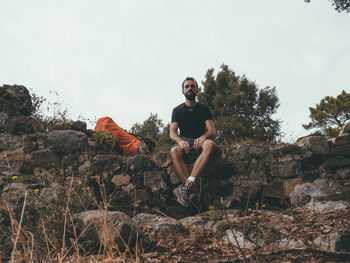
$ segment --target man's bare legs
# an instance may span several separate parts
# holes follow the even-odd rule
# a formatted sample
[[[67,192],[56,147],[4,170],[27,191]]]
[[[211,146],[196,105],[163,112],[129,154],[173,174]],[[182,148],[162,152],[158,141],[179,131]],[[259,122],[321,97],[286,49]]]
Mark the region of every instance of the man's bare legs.
[[[191,176],[195,178],[197,178],[204,168],[206,164],[209,159],[211,154],[214,150],[216,145],[214,141],[208,139],[203,142],[202,146],[202,152],[195,162],[192,171],[190,175],[187,167],[183,159],[183,155],[184,153],[180,146],[174,146],[171,150],[171,154],[175,169],[182,183],[185,183],[188,177]]]
[[[212,152],[214,151],[216,145],[214,141],[209,139],[208,139],[204,141],[202,147],[202,152],[195,162],[191,173],[190,176],[197,178],[204,168],[208,161]]]
[[[171,150],[171,154],[174,166],[177,173],[182,183],[185,183],[187,179],[189,176],[189,172],[187,167],[183,159],[183,151],[181,147],[179,146],[174,146]]]

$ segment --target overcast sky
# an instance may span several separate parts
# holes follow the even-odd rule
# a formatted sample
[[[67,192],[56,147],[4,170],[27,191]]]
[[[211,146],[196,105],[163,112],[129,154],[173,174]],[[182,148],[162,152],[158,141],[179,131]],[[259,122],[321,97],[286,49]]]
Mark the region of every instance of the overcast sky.
[[[281,105],[275,117],[283,121],[282,129],[286,134],[286,138],[291,140],[309,133],[300,126],[310,121],[308,107],[313,106],[326,96],[337,96],[343,90],[350,92],[349,74],[350,70],[350,14],[337,13],[328,0],[314,0],[310,5],[301,0],[168,0],[29,0],[0,0],[0,84],[15,84],[24,85],[38,94],[53,100],[58,100],[49,93],[50,89],[59,93],[59,98],[68,108],[73,119],[80,115],[92,119],[109,115],[123,128],[130,129],[133,123],[144,121],[151,113],[157,113],[165,123],[170,122],[171,109],[185,100],[181,92],[181,83],[186,76],[193,76],[201,83],[208,68],[220,69],[220,65],[225,63],[238,75],[244,74],[262,88],[267,86],[276,87]]]

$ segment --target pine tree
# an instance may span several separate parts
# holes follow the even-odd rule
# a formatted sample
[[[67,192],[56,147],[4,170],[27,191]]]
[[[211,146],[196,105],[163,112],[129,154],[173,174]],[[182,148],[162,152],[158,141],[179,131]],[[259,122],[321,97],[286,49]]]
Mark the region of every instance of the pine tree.
[[[350,93],[347,93],[343,90],[336,98],[329,96],[327,96],[321,100],[319,104],[316,104],[315,108],[311,107],[309,108],[311,121],[309,124],[303,124],[303,127],[308,130],[315,128],[319,128],[321,133],[325,134],[328,137],[334,137],[338,135],[341,128],[346,122],[350,120]]]
[[[161,130],[164,126],[161,119],[159,118],[157,114],[150,113],[150,116],[145,120],[144,120],[142,124],[138,123],[133,124],[131,128],[131,133],[137,135],[135,136],[144,137],[154,140],[152,141],[157,141],[161,133]]]
[[[205,75],[205,79],[202,83],[204,88],[200,90],[198,97],[198,101],[208,105],[212,111],[216,129],[218,134],[218,143],[230,143],[249,140],[253,142],[264,143],[274,142],[280,133],[280,121],[272,119],[272,116],[276,111],[279,106],[279,100],[276,93],[276,89],[268,87],[259,90],[257,85],[245,76],[241,77],[236,75],[228,66],[223,64],[215,78],[214,73],[214,69],[209,69]]]

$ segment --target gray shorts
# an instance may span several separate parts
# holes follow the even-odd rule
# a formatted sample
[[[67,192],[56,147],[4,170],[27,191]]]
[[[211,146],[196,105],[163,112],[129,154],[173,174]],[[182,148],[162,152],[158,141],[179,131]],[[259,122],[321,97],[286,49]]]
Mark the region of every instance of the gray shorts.
[[[186,152],[183,157],[185,162],[188,163],[193,163],[199,156],[202,151],[202,149],[196,150],[193,148],[194,144],[195,138],[181,137],[183,140],[188,142],[190,146],[190,152],[186,154]],[[172,146],[177,146],[178,144],[176,143]]]
[[[197,140],[195,138],[181,137],[183,140],[189,143],[191,150],[192,150],[194,145],[194,141]],[[174,144],[177,145],[179,144]]]

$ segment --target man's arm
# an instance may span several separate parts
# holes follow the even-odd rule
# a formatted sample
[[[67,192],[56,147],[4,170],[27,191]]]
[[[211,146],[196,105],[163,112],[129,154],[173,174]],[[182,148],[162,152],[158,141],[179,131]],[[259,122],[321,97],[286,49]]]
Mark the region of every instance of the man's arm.
[[[190,147],[188,142],[183,140],[178,134],[177,129],[178,131],[178,123],[176,122],[172,122],[170,126],[170,139],[175,142],[187,153],[190,151]]]
[[[206,120],[205,124],[206,124],[207,131],[204,135],[207,139],[212,138],[216,136],[216,132],[215,127],[213,120],[209,119],[211,120]]]
[[[203,142],[207,139],[215,137],[216,133],[215,126],[213,120],[209,119],[210,120],[206,120],[205,124],[207,129],[207,132],[195,140],[194,145],[194,149],[197,150],[202,146]]]

